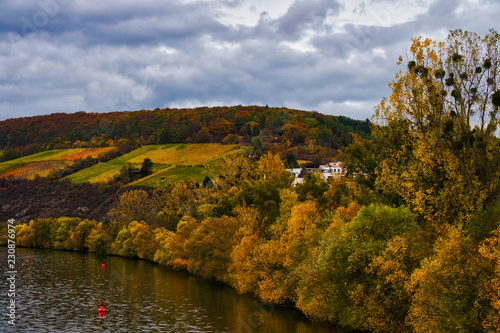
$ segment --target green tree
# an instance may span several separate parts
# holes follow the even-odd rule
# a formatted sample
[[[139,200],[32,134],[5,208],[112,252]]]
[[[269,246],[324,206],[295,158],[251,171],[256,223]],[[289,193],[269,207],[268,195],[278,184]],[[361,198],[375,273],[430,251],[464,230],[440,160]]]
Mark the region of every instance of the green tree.
[[[328,201],[324,195],[327,191],[329,187],[327,182],[323,179],[319,173],[314,173],[312,174],[308,174],[304,176],[304,182],[298,185],[297,186],[296,190],[299,195],[299,200],[302,201],[316,199],[320,204],[324,204]]]
[[[71,234],[74,229],[81,221],[81,219],[76,217],[59,217],[57,221],[56,225],[52,232],[53,246],[54,249],[65,250],[71,249],[66,247],[66,242],[71,236]]]
[[[151,159],[149,158],[145,158],[143,162],[140,170],[140,174],[144,177],[149,175],[153,173],[153,163]]]
[[[2,153],[2,155],[0,155],[0,162],[2,162],[12,160],[17,158],[22,157],[22,153],[17,149],[12,148],[14,149],[9,149]]]
[[[184,247],[190,254],[190,261],[187,268],[192,273],[208,278],[214,278],[220,281],[228,282],[229,276],[227,272],[230,261],[230,256],[234,247],[239,241],[237,234],[239,227],[238,220],[232,217],[223,216],[219,218],[207,218],[191,233],[189,238],[185,242]]]
[[[81,251],[88,250],[87,243],[87,238],[94,228],[96,228],[96,222],[93,220],[83,220],[73,229],[69,238],[65,244],[67,250]]]
[[[286,162],[286,167],[289,168],[297,168],[299,165],[297,160],[295,154],[291,153],[287,155]]]
[[[55,223],[55,219],[51,218],[43,218],[32,221],[33,223],[30,222],[30,226],[33,231],[36,243],[35,247],[46,248],[51,248],[52,246],[51,232]]]
[[[345,152],[346,152],[345,165],[351,176],[356,182],[362,186],[373,190],[375,186],[376,170],[378,163],[379,147],[371,140],[365,139],[358,135],[353,133],[350,134],[353,136],[353,142],[346,147]]]
[[[211,138],[210,132],[209,131],[207,127],[203,127],[196,133],[195,140],[195,141],[199,143],[203,143],[210,142]]]
[[[153,261],[155,254],[159,247],[157,242],[156,235],[152,227],[143,222],[132,221],[119,232],[115,240],[111,245],[110,250],[112,254],[114,254],[129,257],[137,257],[139,258]]]

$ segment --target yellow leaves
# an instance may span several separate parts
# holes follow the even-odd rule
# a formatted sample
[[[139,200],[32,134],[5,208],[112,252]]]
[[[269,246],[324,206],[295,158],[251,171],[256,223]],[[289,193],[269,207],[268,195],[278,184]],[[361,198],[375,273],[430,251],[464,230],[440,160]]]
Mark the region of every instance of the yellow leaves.
[[[21,247],[32,247],[36,246],[36,241],[32,226],[33,222],[35,221],[30,221],[30,225],[26,224],[18,224],[15,226],[16,232],[16,244]]]
[[[306,234],[310,233],[312,227],[313,229],[319,218],[318,210],[314,202],[310,201],[306,201],[297,205],[292,208],[291,217],[287,225],[287,236],[291,239],[303,238]]]
[[[336,210],[337,215],[345,221],[348,222],[352,220],[358,213],[358,212],[363,207],[356,202],[354,201],[350,203],[347,207],[341,206]]]
[[[423,41],[421,37],[417,37],[419,38],[412,39],[412,45],[410,46],[410,50],[413,55],[415,60],[418,64],[422,63],[425,59],[434,60],[435,56],[434,57],[435,53],[433,49],[437,46],[436,42],[428,38]]]
[[[169,248],[170,243],[173,232],[170,231],[164,228],[157,228],[153,230],[155,240],[158,245],[153,258],[154,262],[158,263],[162,265],[167,265],[171,258],[171,252]]]
[[[490,260],[499,260],[500,262],[500,242],[498,238],[498,230],[496,233],[496,237],[492,237],[484,240],[481,244],[479,248],[479,254],[485,258],[489,259]]]
[[[435,255],[423,262],[422,266],[413,273],[411,283],[406,287],[414,293],[408,318],[408,322],[412,324],[416,332],[443,332],[456,331],[465,326],[469,327],[469,331],[476,331],[472,328],[477,327],[478,323],[474,318],[476,310],[474,306],[475,285],[470,282],[476,279],[477,270],[477,263],[471,253],[472,249],[470,239],[462,234],[458,228],[450,228],[446,237],[439,240],[435,247]]]
[[[486,332],[498,332],[498,328],[500,327],[500,245],[500,227],[493,233],[492,237],[485,239],[479,246],[479,253],[484,262],[484,270],[486,273],[480,281],[478,303],[483,304],[485,303],[489,305],[484,311],[486,314],[482,322],[483,327]]]
[[[239,293],[249,293],[254,291],[256,287],[258,278],[258,271],[254,260],[252,260],[252,254],[255,244],[258,239],[257,235],[247,236],[242,238],[239,244],[235,246],[230,256],[231,260],[228,270],[231,284]]]
[[[212,172],[220,177],[214,180],[214,184],[219,188],[224,191],[236,185],[239,185],[240,180],[247,178],[250,173],[251,166],[245,157],[240,155],[235,155],[237,156],[226,157],[217,165],[216,169]]]
[[[122,194],[117,202],[111,207],[110,211],[111,219],[119,225],[126,225],[133,220],[142,220],[146,218],[147,213],[147,209],[148,195],[146,191],[142,190],[131,190]]]
[[[231,264],[229,268],[232,284],[240,292],[256,292],[263,300],[279,303],[288,302],[296,298],[295,289],[295,276],[294,269],[309,255],[314,243],[320,239],[316,226],[320,217],[316,205],[310,201],[298,203],[296,194],[289,190],[284,190],[280,193],[283,197],[282,216],[272,227],[272,232],[269,239],[258,238],[256,234],[244,236],[231,253]]]
[[[284,168],[283,164],[279,155],[273,155],[269,151],[267,155],[263,155],[260,160],[259,160],[257,169],[259,173],[268,177],[270,177],[274,174],[277,173],[282,172]]]
[[[280,191],[281,204],[280,207],[280,214],[281,218],[285,220],[289,218],[292,210],[294,206],[298,204],[298,193],[290,189],[284,189]]]
[[[336,213],[333,218],[333,222],[323,236],[322,242],[315,252],[315,263],[312,267],[311,277],[307,276],[298,291],[298,304],[305,307],[306,311],[323,316],[324,311],[339,319],[342,324],[354,328],[380,332],[398,332],[410,330],[404,322],[411,296],[405,289],[405,282],[422,257],[416,247],[420,246],[419,229],[410,211],[403,208],[396,209],[385,206],[372,205],[362,208],[352,221],[344,222]],[[320,280],[319,285],[329,287],[324,291],[328,299],[323,305],[326,309],[311,309],[310,305],[319,303],[318,288],[309,284],[312,278]],[[356,208],[353,203],[352,210]]]
[[[112,241],[112,237],[109,235],[108,231],[104,228],[102,222],[94,228],[90,232],[85,241],[85,245],[89,252],[93,252],[102,255],[106,254]]]
[[[111,245],[111,253],[128,257],[136,257],[153,261],[157,249],[156,236],[151,226],[142,221],[141,222],[133,221],[128,224],[128,227],[123,227],[118,234],[115,240]]]
[[[238,232],[241,237],[245,236],[249,236],[256,233],[259,228],[261,218],[260,214],[256,208],[245,206],[238,206],[233,209],[233,214],[234,214],[238,224],[240,227]]]
[[[190,259],[187,269],[192,273],[206,277],[214,278],[220,281],[228,282],[227,270],[229,265],[231,253],[235,245],[239,243],[241,237],[238,232],[240,227],[237,219],[230,217],[225,216],[218,218],[209,217],[205,219],[194,227],[186,238],[182,245],[183,251],[179,253],[183,257]],[[176,255],[173,251],[172,256],[175,260]]]

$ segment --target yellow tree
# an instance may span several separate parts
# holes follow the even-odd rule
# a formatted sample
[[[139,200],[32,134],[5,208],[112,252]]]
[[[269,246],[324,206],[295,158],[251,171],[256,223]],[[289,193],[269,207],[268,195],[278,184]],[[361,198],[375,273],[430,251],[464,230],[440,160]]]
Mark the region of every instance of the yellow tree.
[[[154,232],[155,237],[158,244],[158,248],[155,253],[154,257],[154,261],[162,265],[167,265],[169,260],[171,259],[170,255],[169,246],[170,240],[172,236],[173,232],[161,227],[155,229]]]
[[[291,195],[290,191],[283,190],[284,201],[281,210],[283,214],[270,228],[268,239],[262,239],[253,249],[251,262],[252,260],[258,273],[258,280],[256,292],[261,299],[278,304],[296,301],[296,287],[300,278],[297,269],[302,262],[306,260],[320,239],[320,234],[317,226],[320,219],[317,204],[313,201],[306,201],[292,206],[290,203],[297,202],[297,196]]]
[[[478,298],[480,304],[488,304],[483,311],[485,315],[482,321],[483,329],[487,332],[498,332],[498,328],[500,327],[500,228],[495,231],[493,236],[483,241],[480,246],[479,251],[482,260],[486,261],[486,265],[488,274],[481,279]]]
[[[80,251],[84,251],[86,248],[86,240],[92,230],[96,228],[96,222],[93,220],[82,220],[75,228],[71,230],[71,233],[65,244],[66,249],[71,250]]]
[[[254,293],[256,289],[258,278],[258,274],[253,257],[253,250],[259,238],[258,232],[261,217],[258,211],[254,208],[244,205],[242,206],[237,206],[233,211],[240,226],[237,235],[239,243],[235,245],[230,256],[231,261],[228,270],[230,283],[239,293]]]
[[[232,217],[223,216],[219,218],[208,218],[202,221],[198,228],[193,231],[185,242],[184,247],[191,257],[187,268],[192,273],[208,278],[214,278],[223,282],[229,282],[228,267],[230,263],[230,257],[234,248],[240,241],[237,236],[239,225],[238,220]]]
[[[473,33],[457,30],[450,33],[445,43],[437,43],[427,39],[414,39],[410,50],[411,54],[405,69],[396,74],[396,79],[390,85],[392,93],[377,106],[374,120],[377,125],[374,130],[377,141],[381,144],[383,160],[380,166],[378,184],[388,193],[395,193],[411,208],[438,226],[443,220],[456,223],[468,221],[472,215],[486,203],[497,199],[500,192],[500,143],[495,135],[499,122],[500,92],[497,87],[499,79],[499,34],[492,30],[483,39]],[[404,63],[401,57],[398,65]]]
[[[313,260],[303,268],[297,291],[297,307],[313,318],[337,322],[343,326],[377,332],[404,332],[410,330],[405,321],[412,295],[405,290],[405,283],[426,253],[425,242],[422,238],[422,233],[409,209],[370,205],[361,209],[352,221],[343,224],[340,217],[334,217],[331,225],[323,235],[323,239],[312,253]],[[350,209],[356,210],[354,204]]]
[[[148,193],[143,190],[131,190],[122,194],[117,202],[114,203],[110,210],[111,220],[119,226],[127,226],[132,220],[152,220],[153,218],[148,216],[150,212],[150,202]]]
[[[90,251],[88,252],[93,252],[98,254],[103,255],[107,253],[111,244],[113,240],[106,229],[102,223],[98,223],[95,228],[91,230],[91,231],[87,237],[85,243],[85,247]]]
[[[128,227],[123,227],[112,244],[110,250],[112,254],[115,254],[128,257],[136,257],[153,261],[156,252],[159,247],[156,236],[152,227],[143,221],[139,222],[133,221],[128,224]]]
[[[481,309],[481,303],[478,298],[478,279],[480,270],[477,262],[478,258],[471,239],[455,227],[451,227],[446,236],[438,240],[434,248],[434,255],[422,261],[421,267],[415,270],[410,279],[407,288],[413,295],[407,321],[413,328],[415,332],[482,332],[481,321],[485,308]]]

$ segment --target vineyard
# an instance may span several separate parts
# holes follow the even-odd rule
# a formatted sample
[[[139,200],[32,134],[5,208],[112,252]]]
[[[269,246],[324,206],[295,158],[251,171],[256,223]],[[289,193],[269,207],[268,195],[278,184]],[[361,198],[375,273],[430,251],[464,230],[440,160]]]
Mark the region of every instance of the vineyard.
[[[147,158],[151,159],[154,164],[153,169],[153,174],[135,181],[130,185],[164,186],[180,180],[191,178],[201,183],[206,175],[205,167],[226,155],[246,151],[235,145],[211,144],[168,144],[166,145],[150,145],[141,147],[121,156],[106,162],[98,163],[67,176],[73,183],[104,183],[112,180],[114,176],[119,174],[122,166],[130,166],[136,168],[140,168],[143,161]],[[117,148],[111,147],[104,148],[92,148],[60,149],[47,151],[0,163],[0,177],[7,178],[12,177],[16,179],[34,179],[36,175],[43,177],[48,176],[51,172],[59,170],[72,164],[75,160],[90,157],[95,158],[101,154],[106,153]]]
[[[66,167],[72,164],[77,159],[81,159],[89,157],[96,158],[100,155],[116,149],[113,147],[105,147],[99,148],[95,147],[93,148],[57,149],[43,152],[0,163],[0,177],[8,178],[12,177],[16,179],[33,179],[37,175],[44,177],[49,175],[51,171],[55,171]]]
[[[153,174],[132,183],[134,185],[142,185],[147,186],[160,187],[183,180],[191,178],[201,183],[207,174],[206,167],[212,164],[224,156],[234,153],[243,153],[244,149],[238,149],[238,145],[206,144],[169,144],[169,145],[147,146],[151,147],[141,155],[132,158],[127,162],[136,165],[140,165],[144,159],[149,158],[154,162]]]

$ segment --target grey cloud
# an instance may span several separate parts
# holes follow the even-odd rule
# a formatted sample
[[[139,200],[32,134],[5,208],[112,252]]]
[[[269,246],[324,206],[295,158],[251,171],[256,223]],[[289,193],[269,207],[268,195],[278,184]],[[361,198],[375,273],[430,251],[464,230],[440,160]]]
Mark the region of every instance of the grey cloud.
[[[115,44],[146,43],[155,43],[166,39],[177,40],[188,38],[193,38],[206,33],[218,34],[224,31],[225,27],[210,16],[213,7],[203,2],[183,4],[177,1],[157,2],[150,1],[130,3],[126,2],[127,6],[119,6],[125,1],[111,2],[64,0],[41,0],[24,7],[9,5],[1,15],[0,32],[10,32],[25,36],[29,34],[44,32],[56,37],[73,32],[82,32],[81,37],[83,42],[89,45],[97,43]]]
[[[221,3],[230,7],[236,7],[240,6],[243,2],[245,0],[221,0]]]
[[[461,3],[454,0],[437,0],[431,4],[427,12],[416,20],[423,20],[433,22],[438,22],[443,20],[445,21],[449,18],[454,16],[453,12],[459,5]]]
[[[38,1],[2,4],[0,32],[0,119],[11,117],[13,112],[23,115],[58,112],[131,110],[154,108],[185,103],[258,104],[293,107],[298,106],[323,112],[350,115],[363,119],[371,116],[373,104],[389,93],[387,85],[394,77],[397,57],[409,46],[411,37],[448,28],[478,29],[480,34],[485,34],[487,25],[496,22],[499,5],[490,2],[487,9],[476,7],[469,12],[457,13],[454,5],[446,0],[435,1],[427,12],[401,24],[393,24],[393,17],[375,14],[373,20],[359,24],[346,25],[343,32],[331,33],[328,21],[341,9],[337,1],[321,0],[294,2],[283,16],[275,19],[263,14],[259,23],[253,27],[241,26],[228,27],[217,21],[220,7],[243,6],[241,1],[196,2],[164,1],[159,6],[157,1],[130,2],[124,0],[113,2],[102,1],[64,0],[68,3],[44,26],[31,33],[23,34],[21,17],[31,18],[40,8]],[[311,36],[309,42],[312,49],[300,50],[289,45],[306,36]]]
[[[327,0],[297,0],[290,7],[285,15],[278,19],[278,23],[281,31],[290,34],[294,34],[306,25],[311,24],[319,20],[324,20],[329,12],[336,12],[339,10],[340,6],[337,1]]]

